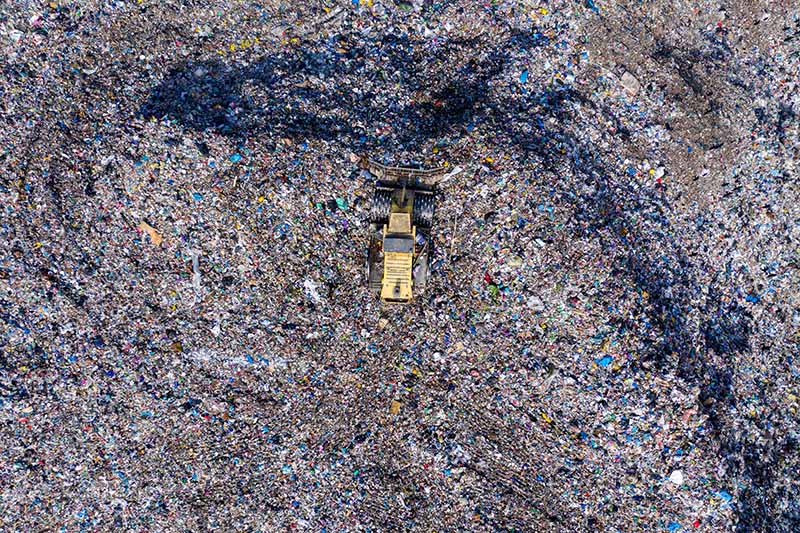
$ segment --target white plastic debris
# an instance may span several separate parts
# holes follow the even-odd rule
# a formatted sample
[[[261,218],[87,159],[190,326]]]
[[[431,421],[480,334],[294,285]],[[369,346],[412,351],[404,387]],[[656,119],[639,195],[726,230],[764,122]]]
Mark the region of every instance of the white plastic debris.
[[[303,286],[305,295],[315,303],[321,303],[322,299],[317,290],[318,288],[317,284],[311,279],[307,279],[303,281]]]
[[[684,480],[684,478],[683,474],[681,470],[676,470],[671,473],[669,477],[669,481],[674,484],[679,486],[683,484]]]

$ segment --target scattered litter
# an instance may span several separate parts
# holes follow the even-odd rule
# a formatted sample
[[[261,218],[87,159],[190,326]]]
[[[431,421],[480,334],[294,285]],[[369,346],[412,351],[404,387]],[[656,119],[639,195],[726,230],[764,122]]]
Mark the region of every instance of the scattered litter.
[[[312,300],[314,303],[318,303],[322,302],[322,298],[318,292],[318,286],[314,281],[310,279],[306,279],[303,283],[304,292],[308,298]]]
[[[260,2],[46,2],[9,2],[0,22],[3,59],[0,171],[0,418],[4,531],[385,531],[796,531],[800,377],[800,191],[797,186],[799,54],[795,2],[730,3],[696,2],[684,10],[667,3],[426,1]],[[413,248],[430,254],[428,282],[408,306],[383,305],[370,295],[366,263],[375,181],[364,157],[389,165],[442,168],[432,239],[417,230]],[[386,261],[381,245],[370,256]]]
[[[154,228],[144,221],[141,221],[138,227],[140,229],[148,234],[152,244],[158,246],[162,243],[163,239],[161,234]]]
[[[595,361],[599,366],[603,367],[607,367],[613,360],[612,356],[607,355]]]
[[[620,80],[621,84],[630,95],[635,96],[641,90],[641,86],[637,78],[633,76],[630,72],[626,71],[622,76]]]

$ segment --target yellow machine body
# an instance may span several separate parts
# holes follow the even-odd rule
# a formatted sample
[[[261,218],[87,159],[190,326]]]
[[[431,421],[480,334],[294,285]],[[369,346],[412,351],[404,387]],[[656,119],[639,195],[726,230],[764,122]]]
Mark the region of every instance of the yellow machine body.
[[[414,245],[416,234],[416,228],[411,225],[411,212],[403,212],[395,203],[389,217],[389,223],[383,227],[383,242],[384,266],[381,293],[381,299],[387,303],[407,303],[411,301],[413,293],[412,268],[414,261]]]

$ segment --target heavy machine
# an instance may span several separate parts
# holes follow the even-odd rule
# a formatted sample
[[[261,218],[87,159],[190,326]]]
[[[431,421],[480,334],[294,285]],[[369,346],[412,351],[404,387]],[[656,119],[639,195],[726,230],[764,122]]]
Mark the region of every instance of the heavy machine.
[[[435,207],[436,181],[446,172],[444,167],[426,170],[414,168],[386,166],[365,158],[361,166],[375,177],[375,188],[370,212],[367,263],[367,276],[369,288],[386,303],[410,303],[413,297],[424,289],[428,280],[433,241],[431,232]]]

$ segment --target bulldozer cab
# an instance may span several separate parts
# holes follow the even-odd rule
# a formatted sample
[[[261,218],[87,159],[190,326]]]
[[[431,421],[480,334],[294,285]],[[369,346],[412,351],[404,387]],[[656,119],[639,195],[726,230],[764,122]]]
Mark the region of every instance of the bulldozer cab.
[[[386,303],[410,303],[415,295],[425,288],[429,271],[429,259],[432,254],[432,240],[431,229],[433,218],[435,191],[435,180],[444,169],[425,170],[401,167],[389,167],[368,161],[365,166],[376,178],[374,195],[370,212],[369,243],[367,262],[367,277],[370,289]]]

